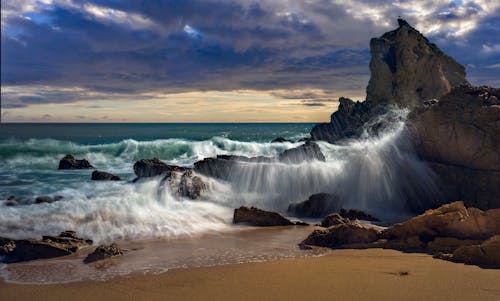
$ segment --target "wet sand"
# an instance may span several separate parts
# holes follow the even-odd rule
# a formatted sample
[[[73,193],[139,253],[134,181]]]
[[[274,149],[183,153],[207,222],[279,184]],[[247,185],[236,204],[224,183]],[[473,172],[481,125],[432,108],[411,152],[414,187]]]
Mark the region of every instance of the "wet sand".
[[[485,269],[433,259],[431,256],[422,254],[407,254],[391,250],[371,249],[369,250],[336,250],[323,257],[314,257],[197,268],[177,269],[156,275],[142,275],[119,277],[106,281],[86,281],[66,284],[44,285],[23,285],[0,282],[0,300],[181,300],[360,300],[496,300],[500,300],[500,270]]]

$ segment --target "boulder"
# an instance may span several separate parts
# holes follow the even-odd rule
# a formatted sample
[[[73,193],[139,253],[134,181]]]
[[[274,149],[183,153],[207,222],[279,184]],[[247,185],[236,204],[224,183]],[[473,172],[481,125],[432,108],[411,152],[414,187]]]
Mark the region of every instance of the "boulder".
[[[451,90],[451,92],[441,97],[437,103],[431,106],[419,108],[410,114],[408,120],[408,129],[413,141],[416,152],[421,158],[429,162],[430,166],[439,177],[443,188],[444,201],[463,199],[466,205],[482,209],[500,208],[500,168],[500,125],[498,121],[500,117],[500,89],[485,87],[460,86]]]
[[[336,226],[336,225],[349,223],[351,221],[347,218],[345,218],[341,216],[337,213],[333,213],[325,217],[321,222],[321,227],[323,227],[327,228],[332,226]]]
[[[206,189],[206,185],[200,177],[196,176],[193,170],[186,170],[180,179],[179,187],[177,191],[181,196],[190,198],[194,200],[198,198],[201,195],[202,191]]]
[[[84,159],[80,160],[76,159],[71,155],[67,155],[60,160],[58,169],[60,170],[67,169],[86,169],[93,168],[93,167],[88,161]]]
[[[402,223],[396,224],[384,231],[383,236],[390,240],[397,240],[406,239],[412,237],[418,237],[422,243],[427,243],[432,241],[437,237],[451,237],[459,239],[478,240],[483,240],[495,235],[500,234],[500,209],[494,209],[485,211],[475,208],[466,208],[463,202],[459,201],[445,205],[433,210],[429,210],[422,214]]]
[[[339,213],[339,215],[345,218],[353,220],[356,219],[368,221],[378,221],[380,220],[360,210],[352,209],[346,209],[342,208],[338,213]]]
[[[160,175],[164,175],[164,174],[168,176],[172,171],[182,172],[186,170],[186,168],[178,166],[173,165],[169,165],[162,161],[157,158],[151,159],[142,159],[136,162],[133,167],[135,175],[139,178],[152,177]]]
[[[458,262],[462,262],[468,264],[480,265],[484,265],[493,267],[500,268],[500,235],[496,235],[485,241],[479,245],[472,245],[462,246],[454,250],[452,260]]]
[[[254,163],[268,163],[277,162],[276,158],[265,157],[263,156],[254,157],[250,157],[231,155],[218,155],[214,158],[206,158],[200,161],[194,162],[194,170],[199,173],[208,176],[224,180],[230,180],[231,178],[232,172],[237,172],[237,168],[244,168],[246,165]]]
[[[250,208],[243,206],[234,210],[233,220],[233,224],[244,223],[254,226],[284,226],[293,225],[295,224],[281,215],[275,212],[267,211],[263,210],[253,207]]]
[[[22,204],[23,200],[13,195],[12,195],[8,197],[6,202],[3,204],[6,206],[16,206]]]
[[[278,156],[278,160],[285,163],[296,164],[301,163],[305,161],[325,161],[325,158],[318,145],[311,141],[307,141],[298,147],[286,150]]]
[[[360,247],[364,248],[369,246],[369,244],[379,240],[379,233],[376,229],[368,227],[356,221],[350,221],[352,222],[338,224],[325,229],[321,229],[315,230],[300,244],[302,247],[307,246],[316,246],[332,248],[348,248],[352,247],[356,248]]]
[[[77,237],[73,231],[66,231],[57,236],[43,236],[42,240],[11,240],[10,244],[14,243],[14,247],[10,246],[7,250],[6,255],[1,262],[10,263],[42,259],[58,257],[69,255],[76,252],[80,247],[92,244],[92,240],[87,240]]]
[[[328,214],[333,212],[337,212],[341,208],[341,203],[338,196],[332,194],[326,193],[320,193],[311,195],[307,200],[300,203],[290,204],[286,212],[292,216],[301,217],[323,217]]]
[[[100,181],[120,181],[121,179],[121,178],[117,176],[107,172],[95,170],[96,171],[93,171],[91,176],[91,180]]]
[[[288,142],[292,143],[294,142],[283,137],[278,137],[274,139],[270,142],[273,143],[281,143]]]
[[[87,264],[102,260],[121,255],[125,252],[114,243],[113,243],[109,245],[101,245],[99,246],[82,261],[86,264]]]

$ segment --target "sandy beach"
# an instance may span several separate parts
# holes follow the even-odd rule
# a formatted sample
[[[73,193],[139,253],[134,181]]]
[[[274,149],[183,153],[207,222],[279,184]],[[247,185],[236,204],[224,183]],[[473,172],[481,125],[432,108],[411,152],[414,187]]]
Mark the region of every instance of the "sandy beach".
[[[0,300],[7,300],[441,300],[500,300],[500,270],[485,269],[433,259],[430,255],[416,254],[407,254],[392,250],[370,249],[368,250],[337,250],[323,257],[305,258],[199,268],[178,269],[157,275],[145,275],[115,278],[104,282],[91,281],[51,285],[23,285],[0,282]]]

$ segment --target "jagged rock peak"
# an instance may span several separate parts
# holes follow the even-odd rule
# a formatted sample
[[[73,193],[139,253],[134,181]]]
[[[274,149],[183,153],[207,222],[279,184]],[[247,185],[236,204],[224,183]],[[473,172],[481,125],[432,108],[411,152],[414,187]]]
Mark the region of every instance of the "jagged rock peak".
[[[449,56],[444,53],[435,45],[403,19],[398,18],[399,28],[386,33],[379,38],[373,38],[370,42],[371,57],[370,67],[371,77],[367,89],[367,102],[374,104],[395,104],[401,107],[413,108],[419,106],[425,101],[431,99],[436,99],[447,93],[454,87],[468,83],[465,77],[465,68]]]

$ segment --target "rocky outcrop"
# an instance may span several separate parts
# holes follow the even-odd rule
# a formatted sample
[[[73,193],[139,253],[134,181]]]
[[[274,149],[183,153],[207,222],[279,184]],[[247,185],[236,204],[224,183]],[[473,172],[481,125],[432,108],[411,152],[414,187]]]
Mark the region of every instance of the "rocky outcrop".
[[[43,236],[41,240],[10,240],[8,248],[3,247],[6,256],[3,258],[2,262],[6,263],[10,263],[42,259],[58,257],[69,255],[76,252],[80,247],[92,244],[92,241],[83,239],[76,236],[75,232],[71,231],[65,231],[57,236]]]
[[[283,137],[278,137],[274,139],[270,142],[273,143],[282,143],[287,142],[292,143],[294,142]]]
[[[160,175],[169,175],[173,171],[182,172],[186,170],[186,168],[178,166],[173,165],[169,165],[162,161],[157,158],[151,159],[142,159],[136,162],[133,167],[135,175],[139,178],[152,177]]]
[[[308,161],[325,161],[325,158],[319,147],[316,143],[310,141],[306,141],[306,142],[298,147],[286,150],[281,154],[279,155],[278,160],[285,163],[296,164]]]
[[[413,140],[418,155],[427,161],[442,181],[444,200],[463,199],[467,206],[472,206],[483,209],[500,207],[500,144],[500,89],[481,87],[462,86],[453,89],[450,93],[440,98],[439,102],[416,110],[409,115],[408,128]]]
[[[379,221],[378,219],[372,216],[371,215],[360,210],[352,209],[346,209],[342,208],[338,212],[340,216],[351,220],[357,219],[361,220],[370,221]]]
[[[368,227],[356,221],[349,221],[351,222],[338,224],[325,229],[321,229],[315,230],[299,245],[303,248],[308,248],[304,246],[316,246],[332,248],[356,248],[360,247],[365,248],[379,239],[379,231],[373,228]]]
[[[340,209],[342,205],[340,200],[338,196],[332,194],[326,193],[320,193],[311,195],[307,200],[299,203],[290,204],[286,212],[292,216],[301,217],[323,217],[332,212],[336,212]]]
[[[84,159],[80,160],[76,159],[71,155],[67,155],[60,160],[58,169],[60,170],[69,169],[86,169],[93,168],[93,167],[88,161]]]
[[[452,88],[468,83],[465,77],[465,68],[453,59],[445,54],[434,44],[430,43],[428,39],[402,19],[398,19],[399,27],[395,30],[386,33],[379,38],[373,38],[370,42],[371,59],[370,66],[371,77],[367,89],[366,102],[376,104],[394,104],[400,107],[413,108],[420,106],[425,100],[436,99],[449,92]]]
[[[98,181],[120,181],[121,179],[121,178],[117,176],[107,172],[96,170],[91,174],[91,180]]]
[[[338,111],[332,114],[330,122],[316,125],[311,132],[312,140],[323,140],[332,143],[345,138],[358,137],[368,131],[375,134],[382,130],[387,121],[378,122],[376,117],[385,114],[391,106],[410,109],[418,107],[449,92],[452,88],[468,83],[465,77],[465,68],[443,52],[404,20],[398,19],[399,26],[396,30],[386,33],[379,38],[372,39],[370,43],[371,56],[370,69],[371,75],[367,90],[366,102],[355,102],[347,98],[340,97]],[[377,121],[370,129],[365,126],[370,120]]]
[[[117,244],[113,243],[109,245],[101,245],[99,246],[82,261],[86,264],[87,264],[106,259],[117,256],[123,255],[124,251],[120,248],[119,248]]]
[[[346,224],[350,222],[350,220],[341,216],[337,213],[333,213],[325,217],[321,222],[320,226],[326,228],[342,224]]]
[[[467,264],[471,264],[495,268],[500,268],[500,235],[496,235],[487,240],[480,244],[472,245],[464,245],[457,248],[451,254],[447,253],[439,253],[434,257],[438,258]]]
[[[294,225],[294,223],[275,212],[267,211],[263,210],[253,207],[248,208],[248,207],[243,206],[234,210],[233,221],[234,224],[245,223],[254,226],[285,226]]]

